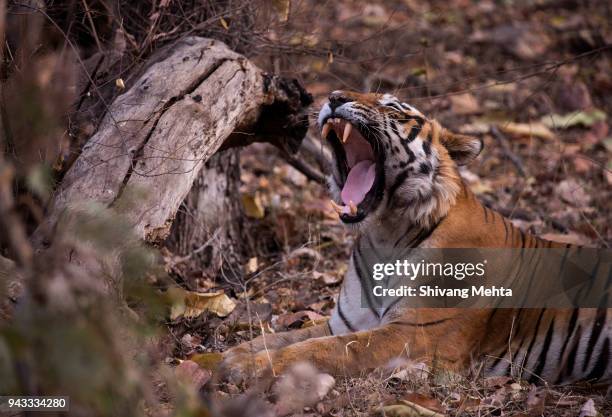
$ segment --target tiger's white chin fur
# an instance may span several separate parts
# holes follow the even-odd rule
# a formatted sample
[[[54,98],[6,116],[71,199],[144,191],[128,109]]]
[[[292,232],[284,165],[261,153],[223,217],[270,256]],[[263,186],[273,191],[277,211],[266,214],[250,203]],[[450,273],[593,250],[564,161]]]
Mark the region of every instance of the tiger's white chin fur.
[[[438,172],[431,178],[423,177],[408,178],[396,193],[399,197],[398,201],[391,206],[377,215],[383,218],[399,216],[402,220],[409,220],[416,225],[428,229],[432,227],[445,217],[454,204],[461,189],[461,183],[455,166],[446,166],[438,157],[437,153],[433,149],[432,155],[436,159],[434,171]],[[386,207],[388,202],[386,198],[381,206]]]

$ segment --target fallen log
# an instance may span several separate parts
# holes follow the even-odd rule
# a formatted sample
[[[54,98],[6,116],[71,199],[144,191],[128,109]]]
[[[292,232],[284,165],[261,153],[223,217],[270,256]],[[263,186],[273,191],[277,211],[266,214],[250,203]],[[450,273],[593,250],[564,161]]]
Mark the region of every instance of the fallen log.
[[[190,191],[204,164],[218,149],[244,145],[253,141],[266,140],[285,150],[296,151],[308,127],[306,108],[312,99],[297,83],[267,75],[244,57],[232,51],[218,41],[190,36],[153,57],[139,76],[110,106],[100,125],[62,181],[49,206],[47,219],[36,235],[37,242],[45,246],[62,215],[76,205],[93,202],[122,211],[129,220],[137,236],[150,243],[159,243],[167,238],[178,209]]]

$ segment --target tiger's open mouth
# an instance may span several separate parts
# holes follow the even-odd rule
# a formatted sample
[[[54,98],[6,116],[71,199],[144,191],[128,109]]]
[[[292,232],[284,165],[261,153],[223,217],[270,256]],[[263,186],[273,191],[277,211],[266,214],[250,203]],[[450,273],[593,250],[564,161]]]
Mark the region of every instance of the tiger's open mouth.
[[[334,208],[344,223],[355,223],[361,221],[376,208],[382,197],[384,182],[384,153],[378,150],[374,138],[370,138],[364,131],[346,119],[328,117],[323,123],[321,132],[323,139],[329,140],[334,156],[340,178],[338,178],[341,191],[340,195],[343,206],[332,201]]]

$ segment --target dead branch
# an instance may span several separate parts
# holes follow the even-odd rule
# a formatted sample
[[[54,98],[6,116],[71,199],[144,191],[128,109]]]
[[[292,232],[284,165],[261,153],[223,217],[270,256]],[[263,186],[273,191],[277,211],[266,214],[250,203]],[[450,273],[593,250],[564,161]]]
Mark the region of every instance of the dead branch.
[[[288,152],[295,152],[307,128],[307,116],[305,109],[312,99],[298,83],[265,74],[249,61],[217,41],[189,36],[154,57],[131,87],[113,102],[98,129],[85,146],[80,156],[66,174],[50,205],[48,219],[37,234],[37,241],[44,235],[49,236],[63,213],[80,203],[96,203],[125,212],[137,235],[148,242],[160,242],[168,236],[172,222],[181,203],[189,191],[205,161],[222,147],[241,146],[256,140],[266,140]]]
[[[518,155],[513,152],[509,143],[506,137],[501,133],[497,127],[492,126],[490,130],[493,136],[497,141],[499,143],[504,154],[512,163],[517,169],[517,170],[521,176],[525,177],[526,174],[522,160]]]
[[[322,173],[307,162],[299,155],[291,154],[283,150],[280,150],[279,153],[282,158],[304,175],[310,180],[320,183],[325,183],[325,177]]]
[[[321,140],[315,138],[310,134],[305,137],[299,152],[316,162],[317,167],[321,172],[325,172],[328,170],[332,160],[332,156],[330,150],[322,144]]]
[[[328,169],[331,162],[331,156],[329,150],[322,145],[321,142],[316,140],[308,133],[303,141],[297,154],[290,153],[283,150],[279,150],[279,156],[286,160],[287,162],[311,180],[320,183],[325,183],[325,173]]]

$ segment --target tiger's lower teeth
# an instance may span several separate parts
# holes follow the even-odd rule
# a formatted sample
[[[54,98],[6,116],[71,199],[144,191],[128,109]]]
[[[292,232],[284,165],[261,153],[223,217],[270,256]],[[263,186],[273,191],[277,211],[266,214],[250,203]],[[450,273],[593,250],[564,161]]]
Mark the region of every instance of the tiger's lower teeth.
[[[330,200],[331,205],[334,210],[339,215],[345,214],[349,214],[353,216],[356,215],[358,210],[356,205],[351,201],[348,205],[340,205],[335,202],[336,201]]]

